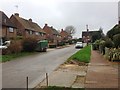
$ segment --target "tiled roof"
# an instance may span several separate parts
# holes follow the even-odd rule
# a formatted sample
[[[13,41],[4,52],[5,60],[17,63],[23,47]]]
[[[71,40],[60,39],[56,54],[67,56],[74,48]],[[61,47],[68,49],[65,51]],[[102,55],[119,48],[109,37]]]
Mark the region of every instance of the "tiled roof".
[[[60,35],[58,31],[56,29],[52,28],[53,34]]]
[[[7,16],[6,14],[5,16],[5,13],[1,11],[0,12],[0,25],[2,25],[12,27],[16,28],[16,27],[10,20]]]
[[[31,30],[39,32],[45,33],[37,23],[27,20],[18,16],[14,15],[18,21],[22,24],[25,29]]]
[[[58,31],[52,27],[50,27],[46,24],[43,28],[43,31],[44,29],[47,33],[49,30],[49,34],[51,34],[60,35]]]

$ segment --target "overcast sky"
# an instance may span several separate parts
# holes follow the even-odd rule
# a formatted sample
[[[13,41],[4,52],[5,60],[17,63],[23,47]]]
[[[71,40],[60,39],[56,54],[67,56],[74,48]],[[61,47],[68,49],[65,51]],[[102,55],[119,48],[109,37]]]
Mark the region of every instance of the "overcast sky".
[[[86,24],[88,24],[90,30],[98,30],[101,26],[103,29],[104,33],[105,33],[115,25],[118,21],[118,0],[103,0],[105,1],[97,0],[89,0],[89,3],[88,0],[0,0],[0,10],[2,11],[9,17],[13,14],[17,12],[21,15],[19,16],[22,17],[26,19],[32,18],[33,22],[34,22],[38,23],[42,29],[44,25],[46,22],[49,26],[53,26],[55,29],[60,30],[63,28],[63,30],[66,26],[71,25],[73,25],[76,29],[76,35],[75,33],[74,37],[81,37],[81,32],[86,29]],[[17,4],[18,8],[16,6]]]

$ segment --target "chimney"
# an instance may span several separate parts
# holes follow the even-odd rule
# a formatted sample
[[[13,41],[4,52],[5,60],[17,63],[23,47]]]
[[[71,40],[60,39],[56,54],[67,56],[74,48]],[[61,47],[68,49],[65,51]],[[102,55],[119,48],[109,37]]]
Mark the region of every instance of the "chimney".
[[[47,26],[47,24],[44,25]]]
[[[19,13],[15,13],[14,15],[19,17]]]
[[[29,21],[32,22],[32,19],[30,17]]]

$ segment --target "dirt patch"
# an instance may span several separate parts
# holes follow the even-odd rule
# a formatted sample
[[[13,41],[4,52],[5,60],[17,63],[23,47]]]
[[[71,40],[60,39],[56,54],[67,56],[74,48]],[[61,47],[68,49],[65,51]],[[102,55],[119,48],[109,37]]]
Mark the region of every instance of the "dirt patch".
[[[80,88],[84,88],[84,84],[87,70],[87,64],[81,63],[81,64],[77,62],[72,61],[72,64],[67,62],[67,63],[61,65],[54,71],[49,75],[49,86],[54,86],[63,87],[67,87]],[[41,88],[46,86],[46,80],[44,80],[38,84],[36,88]]]
[[[88,63],[82,62],[80,62],[76,60],[71,60],[65,63],[66,64],[72,64],[82,66],[88,66]]]
[[[81,76],[77,75],[75,80],[73,84],[72,83],[72,88],[84,88],[85,76]]]

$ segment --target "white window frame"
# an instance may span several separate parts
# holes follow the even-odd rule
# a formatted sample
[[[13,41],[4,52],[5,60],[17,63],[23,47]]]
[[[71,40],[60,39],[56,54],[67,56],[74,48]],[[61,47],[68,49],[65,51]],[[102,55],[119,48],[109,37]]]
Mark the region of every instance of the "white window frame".
[[[40,35],[39,32],[35,32],[35,35]]]
[[[9,32],[14,32],[14,28],[10,27],[8,27]]]

